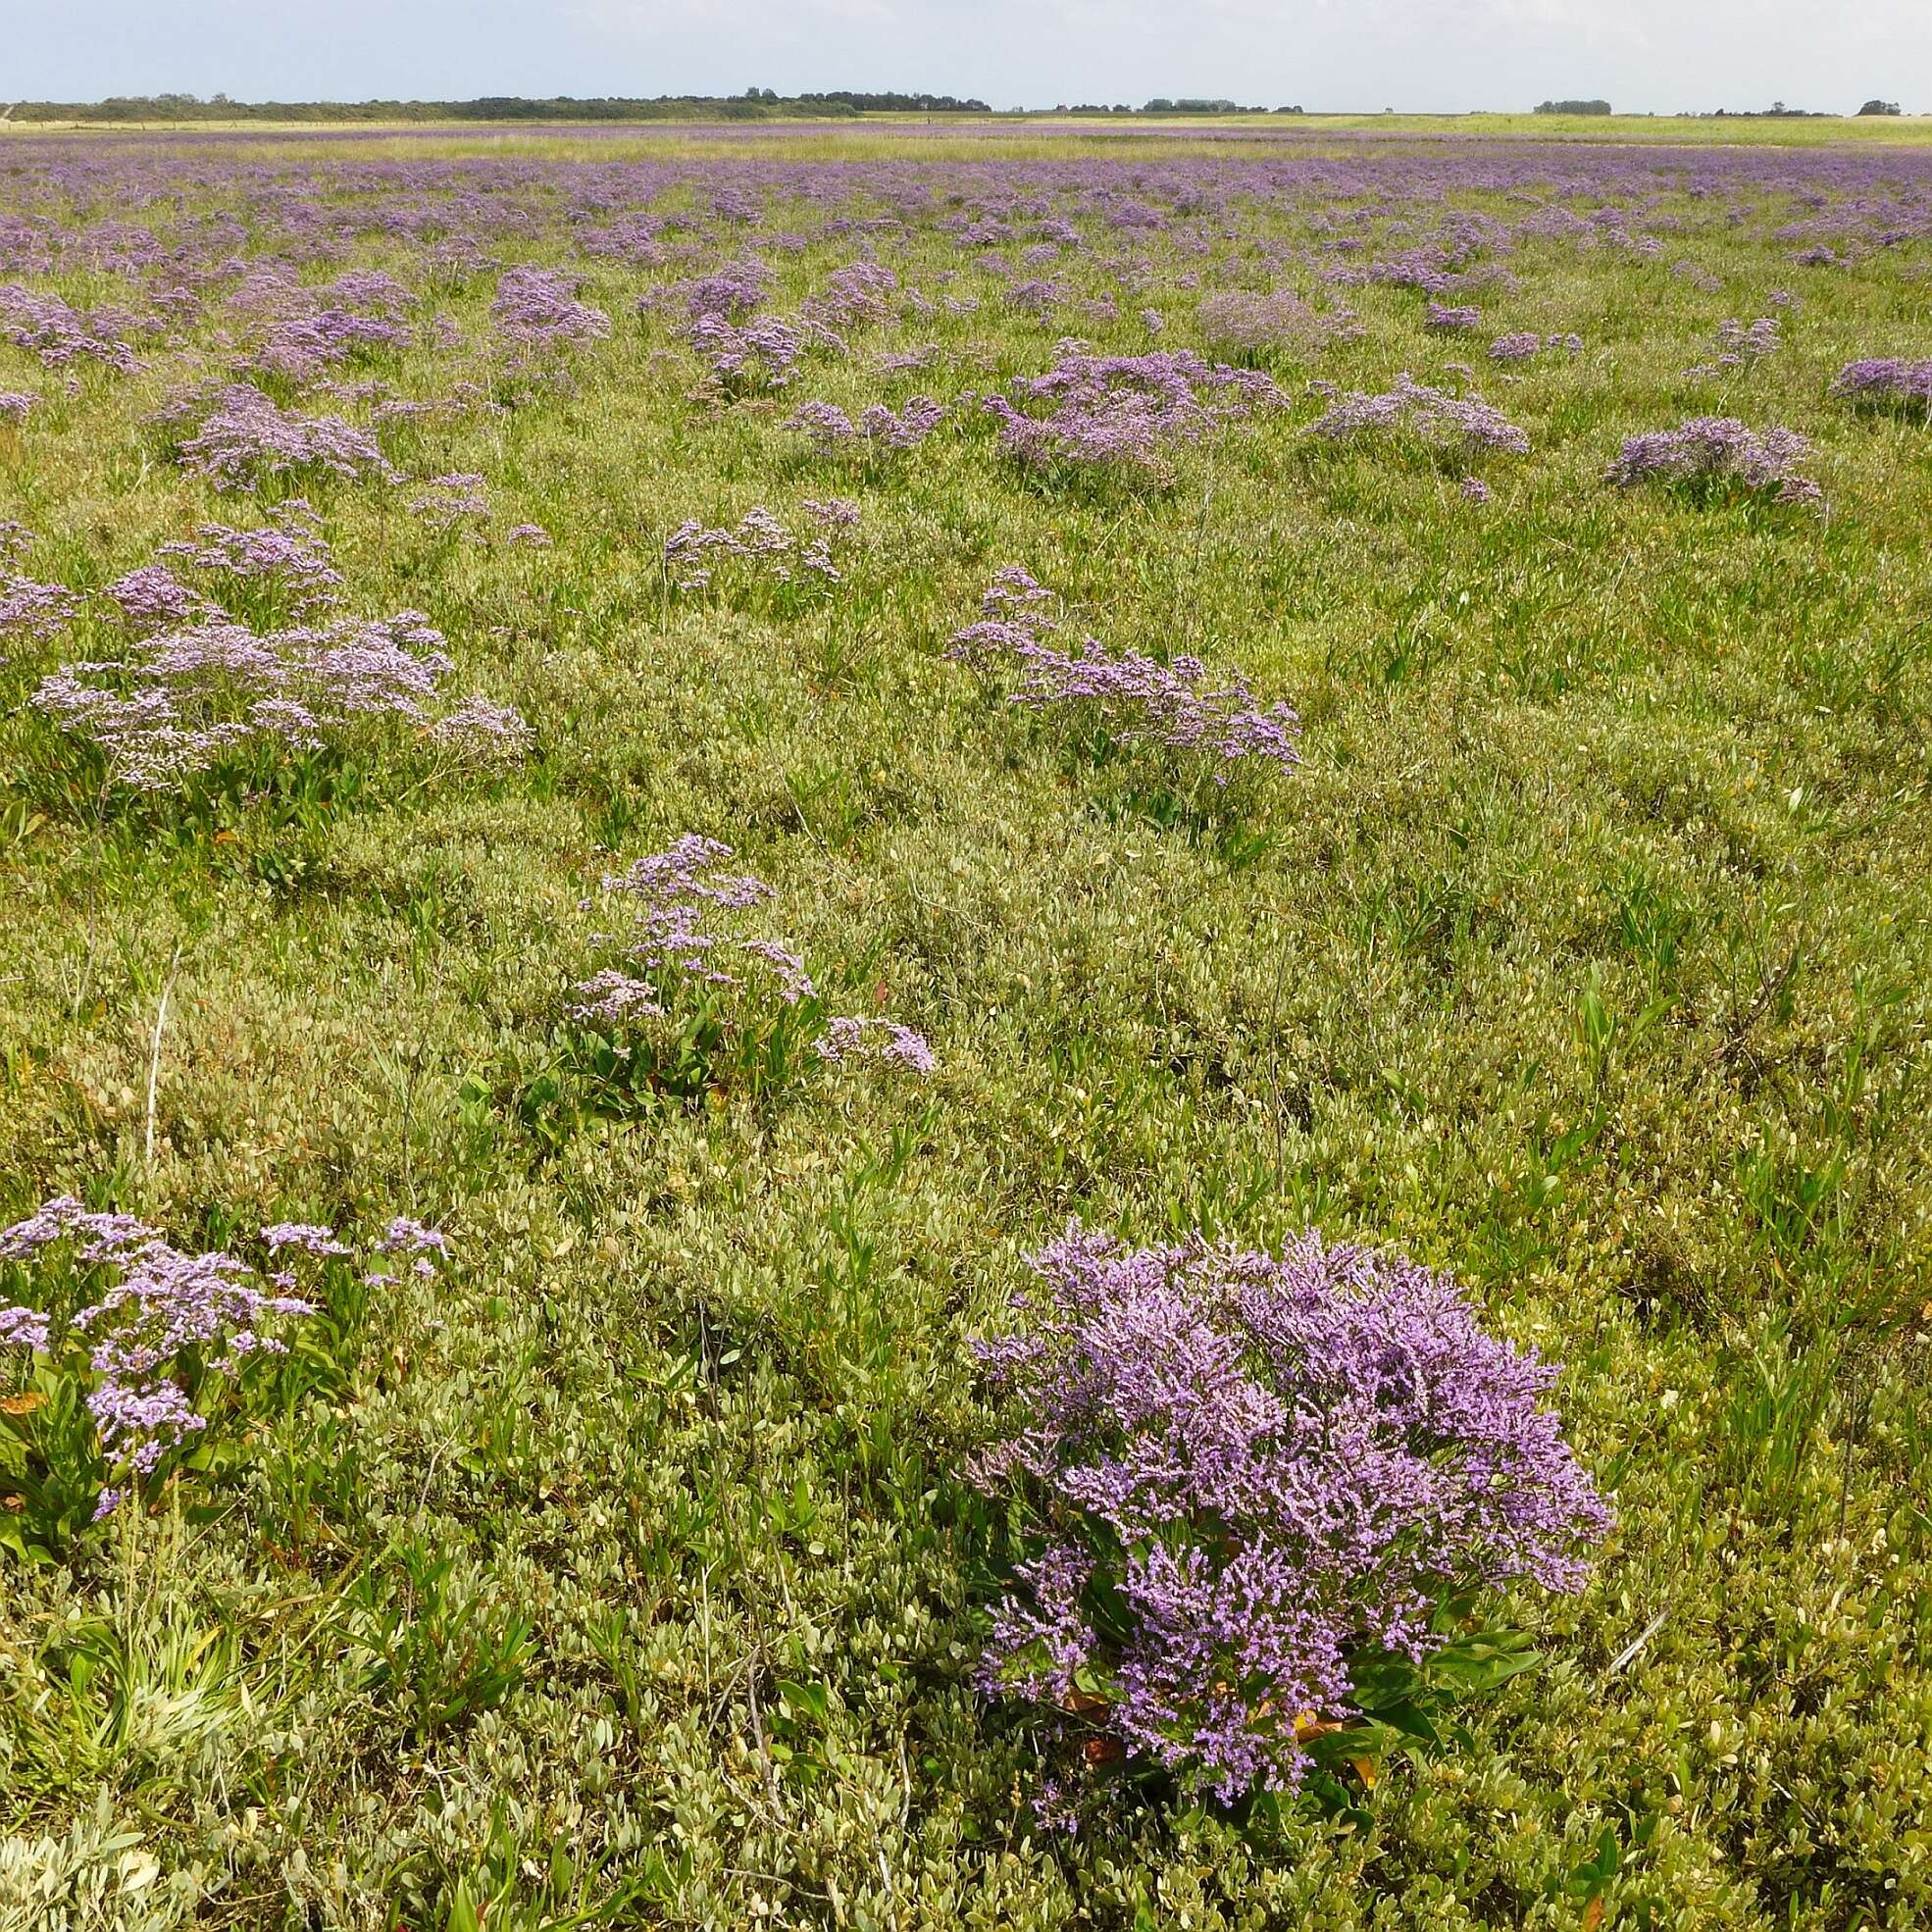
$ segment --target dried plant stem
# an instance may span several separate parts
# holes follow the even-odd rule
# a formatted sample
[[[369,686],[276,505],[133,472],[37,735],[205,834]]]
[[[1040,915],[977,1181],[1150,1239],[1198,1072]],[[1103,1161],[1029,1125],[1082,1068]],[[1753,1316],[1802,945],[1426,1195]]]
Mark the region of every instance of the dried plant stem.
[[[168,976],[159,998],[151,1041],[146,1089],[144,1147],[144,1167],[151,1172],[154,1157],[159,1069],[165,1026],[173,990],[180,960],[180,949],[178,945],[173,956]]]

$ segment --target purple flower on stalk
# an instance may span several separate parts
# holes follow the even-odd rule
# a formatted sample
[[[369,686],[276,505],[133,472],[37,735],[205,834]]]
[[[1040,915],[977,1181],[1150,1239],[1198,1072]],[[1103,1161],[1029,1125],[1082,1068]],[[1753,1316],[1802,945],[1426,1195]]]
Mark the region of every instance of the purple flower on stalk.
[[[929,397],[914,397],[896,413],[881,402],[866,407],[856,427],[843,410],[825,401],[804,402],[783,426],[785,430],[808,435],[821,453],[862,442],[877,450],[900,451],[918,445],[945,417],[943,405]]]
[[[877,1018],[839,1016],[830,1020],[824,1033],[813,1042],[814,1051],[824,1060],[838,1065],[854,1058],[874,1058],[905,1067],[923,1077],[937,1071],[937,1056],[922,1034],[894,1022]]]
[[[153,563],[131,570],[106,586],[104,594],[115,603],[133,626],[146,631],[188,625],[220,613],[212,601],[178,580],[165,565]]]
[[[1523,331],[1503,335],[1493,341],[1489,352],[1492,359],[1500,362],[1514,362],[1528,360],[1538,355],[1544,346],[1543,337],[1535,331]]]
[[[421,494],[411,499],[409,508],[439,534],[448,534],[469,521],[487,521],[489,508],[485,492],[485,479],[479,473],[450,473],[430,480]]]
[[[198,526],[193,539],[164,543],[156,556],[178,559],[183,566],[241,584],[274,579],[297,610],[331,603],[343,581],[332,562],[313,510],[303,498],[290,498],[271,511],[271,526],[244,529],[214,522]],[[158,598],[167,595],[158,583],[154,585]]]
[[[824,500],[805,499],[800,506],[820,527],[818,534],[801,537],[763,505],[752,507],[734,528],[705,526],[691,519],[678,527],[666,540],[663,553],[667,576],[682,590],[692,593],[709,587],[717,566],[731,559],[743,566],[741,575],[781,585],[796,583],[799,571],[827,585],[842,581],[831,550],[834,542],[860,520],[858,506],[845,498]]]
[[[1348,339],[1361,333],[1355,313],[1348,308],[1317,309],[1292,289],[1281,288],[1263,292],[1229,290],[1206,296],[1199,305],[1197,319],[1203,337],[1217,349],[1246,354],[1277,352],[1307,356],[1316,354],[1335,341]]]
[[[298,628],[260,635],[220,615],[153,635],[119,663],[65,664],[42,680],[29,702],[59,727],[100,747],[118,781],[142,790],[169,789],[239,745],[266,741],[309,752],[370,721],[394,718],[426,729],[437,743],[470,745],[495,755],[524,748],[529,732],[516,713],[476,698],[440,716],[433,709],[452,662],[441,648],[443,638],[418,612],[400,612],[385,620],[343,620],[322,629]]]
[[[1482,321],[1481,309],[1471,305],[1448,305],[1432,300],[1426,305],[1426,325],[1433,330],[1445,332],[1459,332],[1475,330],[1481,327]]]
[[[991,1392],[1009,1402],[1017,1429],[974,1459],[970,1479],[1030,1516],[1040,1545],[1000,1605],[980,1678],[987,1694],[1076,1712],[1123,1749],[1230,1803],[1246,1791],[1295,1789],[1306,1771],[1308,1729],[1352,1715],[1354,1659],[1384,1652],[1424,1657],[1435,1604],[1475,1588],[1577,1589],[1612,1516],[1543,1403],[1556,1373],[1538,1358],[1485,1335],[1454,1284],[1398,1255],[1301,1237],[1278,1258],[1203,1240],[1137,1251],[1077,1227],[1031,1258],[1037,1283],[1018,1302],[1020,1332],[978,1345]],[[1097,1595],[1115,1607],[1103,1636],[1086,1609]]]
[[[57,295],[32,291],[19,283],[0,284],[0,338],[37,357],[45,368],[67,369],[81,361],[94,361],[125,375],[136,368],[135,356],[125,335],[133,319],[105,313],[90,316],[75,309]]]
[[[332,1230],[318,1224],[285,1222],[266,1225],[261,1230],[262,1240],[272,1256],[291,1247],[312,1257],[324,1258],[347,1255],[351,1249],[336,1239]]]
[[[391,1220],[378,1246],[381,1252],[419,1255],[434,1254],[447,1258],[449,1251],[447,1239],[441,1232],[411,1217],[399,1216]]]
[[[16,424],[22,423],[40,400],[38,396],[27,392],[0,391],[0,421],[10,421]]]

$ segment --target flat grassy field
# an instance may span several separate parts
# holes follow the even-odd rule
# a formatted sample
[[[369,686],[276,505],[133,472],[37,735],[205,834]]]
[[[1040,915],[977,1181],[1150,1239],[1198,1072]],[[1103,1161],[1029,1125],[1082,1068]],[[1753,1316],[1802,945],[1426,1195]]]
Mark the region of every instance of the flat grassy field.
[[[1847,364],[1932,357],[1932,152],[1916,124],[1564,123],[1140,132],[204,136],[6,133],[0,151],[0,1224],[65,1196],[267,1272],[299,1254],[283,1356],[157,1344],[193,1420],[114,1436],[78,1308],[108,1269],[26,1236],[0,1253],[0,1926],[521,1932],[586,1924],[735,1928],[1911,1927],[1932,1921],[1932,1410],[1928,1412],[1932,367],[1844,394]],[[1202,1236],[1273,1251],[1305,1229],[1400,1251],[1461,1282],[1487,1329],[1563,1365],[1550,1399],[1617,1519],[1580,1595],[1516,1590],[1484,1612],[1533,1638],[1540,1661],[1457,1713],[1464,1730],[1259,1808],[1085,1757],[1078,1831],[1048,1828],[1050,1717],[984,1695],[974,1672],[1020,1551],[1013,1519],[965,1478],[1000,1423],[970,1344],[1007,1329],[1028,1257],[1076,1221],[1140,1246]],[[627,950],[632,868],[695,834],[770,890],[752,909],[688,900],[726,938]],[[1800,435],[1769,467],[1606,481],[1626,441],[1705,418]],[[1221,757],[1145,692],[1190,682],[1297,713],[1299,762]],[[1009,567],[1048,593],[995,649],[953,644]],[[1125,697],[1038,693],[1089,636],[1140,681]]]

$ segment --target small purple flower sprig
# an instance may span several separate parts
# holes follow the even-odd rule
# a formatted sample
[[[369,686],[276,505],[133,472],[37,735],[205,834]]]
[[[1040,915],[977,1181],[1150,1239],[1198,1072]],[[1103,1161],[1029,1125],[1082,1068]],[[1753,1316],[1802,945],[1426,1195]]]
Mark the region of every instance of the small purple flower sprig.
[[[217,1390],[233,1392],[252,1362],[287,1352],[280,1330],[320,1310],[317,1295],[347,1290],[354,1251],[326,1225],[283,1221],[260,1229],[261,1264],[225,1249],[185,1252],[134,1215],[89,1210],[73,1195],[58,1195],[0,1235],[0,1372],[30,1377],[33,1397],[8,1408],[25,1419],[0,1446],[0,1475],[9,1452],[36,1457],[30,1421],[42,1407],[59,1413],[63,1381],[82,1390],[93,1432],[84,1469],[66,1471],[69,1482],[91,1490],[91,1519],[98,1521],[162,1479],[172,1458],[205,1437],[220,1406]],[[403,1217],[378,1243],[379,1253],[407,1255],[424,1274],[448,1247],[439,1232]],[[362,1286],[389,1279],[372,1272]]]
[[[1702,417],[1686,421],[1677,430],[1652,432],[1629,437],[1603,475],[1605,481],[1623,489],[1649,483],[1682,485],[1704,491],[1732,487],[1751,493],[1765,493],[1778,503],[1821,503],[1821,485],[1797,472],[1794,466],[1811,453],[1811,443],[1801,433],[1778,426],[1755,432],[1739,419]]]
[[[1008,702],[1036,712],[1076,704],[1097,712],[1110,734],[1125,742],[1150,742],[1208,755],[1214,784],[1224,787],[1246,761],[1257,760],[1286,776],[1300,764],[1298,714],[1285,702],[1263,703],[1238,672],[1219,685],[1210,684],[1204,662],[1185,653],[1163,663],[1136,651],[1116,650],[1089,636],[1077,651],[1063,650],[1047,639],[1059,627],[1049,613],[1055,599],[1022,568],[1009,566],[997,573],[982,599],[982,619],[955,632],[945,657],[984,669],[1002,657],[1017,661],[1026,675]]]
[[[924,1075],[935,1072],[938,1060],[922,1035],[895,1022],[877,1017],[826,1015],[824,999],[802,957],[789,943],[766,935],[743,933],[740,916],[774,899],[776,890],[760,878],[724,871],[734,849],[700,834],[686,834],[668,848],[637,859],[625,871],[601,879],[605,900],[625,903],[631,915],[626,932],[594,936],[593,942],[612,956],[612,962],[577,985],[569,1015],[580,1022],[610,1029],[673,1019],[687,989],[701,993],[700,1004],[748,996],[752,969],[782,1009],[810,1025],[825,1023],[810,1044],[820,1060],[831,1065],[874,1059]]]
[[[1203,337],[1211,346],[1224,352],[1254,356],[1266,354],[1313,356],[1336,342],[1357,339],[1363,332],[1355,312],[1345,306],[1315,307],[1289,287],[1265,291],[1222,290],[1201,300],[1196,317]]]
[[[829,327],[806,318],[794,322],[773,315],[759,315],[740,322],[723,314],[707,313],[694,317],[684,332],[705,366],[705,375],[692,399],[720,403],[749,396],[764,396],[788,386],[796,377],[799,360],[811,349],[843,357],[848,347]]]
[[[860,522],[860,505],[846,497],[802,500],[801,506],[809,525],[794,529],[763,505],[754,506],[734,526],[709,527],[692,518],[680,525],[667,538],[662,553],[667,583],[686,596],[727,587],[717,580],[722,567],[735,586],[797,591],[830,589],[844,581],[836,556]]]
[[[1581,336],[1573,332],[1551,333],[1545,336],[1531,330],[1508,333],[1494,339],[1488,352],[1493,361],[1507,364],[1529,361],[1546,352],[1565,352],[1573,357],[1581,354],[1584,346]]]
[[[63,585],[41,582],[22,574],[18,567],[36,540],[33,532],[14,519],[0,519],[0,636],[25,636],[44,643],[73,622],[79,614],[81,598]]]
[[[1195,1237],[1172,1246],[1135,1249],[1076,1225],[1030,1259],[1035,1283],[1016,1298],[1017,1330],[976,1344],[991,1397],[1002,1403],[1010,1428],[969,1464],[969,1481],[1007,1507],[1025,1551],[996,1609],[979,1679],[985,1695],[1039,1710],[1082,1776],[1112,1759],[1131,1775],[1157,1772],[1224,1804],[1301,1787],[1331,1738],[1370,1751],[1377,1675],[1426,1667],[1441,1646],[1440,1611],[1514,1585],[1575,1593],[1613,1517],[1546,1403],[1556,1369],[1484,1331],[1455,1283],[1394,1252],[1329,1243],[1312,1230],[1273,1256]],[[1042,1799],[1060,1823],[1078,1811],[1073,1794],[1055,1784]]]

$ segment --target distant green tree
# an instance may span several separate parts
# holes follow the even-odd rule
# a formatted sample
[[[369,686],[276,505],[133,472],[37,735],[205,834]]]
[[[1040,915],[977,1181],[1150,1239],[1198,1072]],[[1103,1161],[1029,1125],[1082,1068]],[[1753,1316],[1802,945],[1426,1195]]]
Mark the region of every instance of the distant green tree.
[[[1609,116],[1612,111],[1610,102],[1601,99],[1571,99],[1567,100],[1548,100],[1538,105],[1534,112],[1541,115]]]
[[[1901,112],[1900,104],[1873,98],[1867,101],[1857,110],[1858,117],[1885,116],[1899,116]]]

